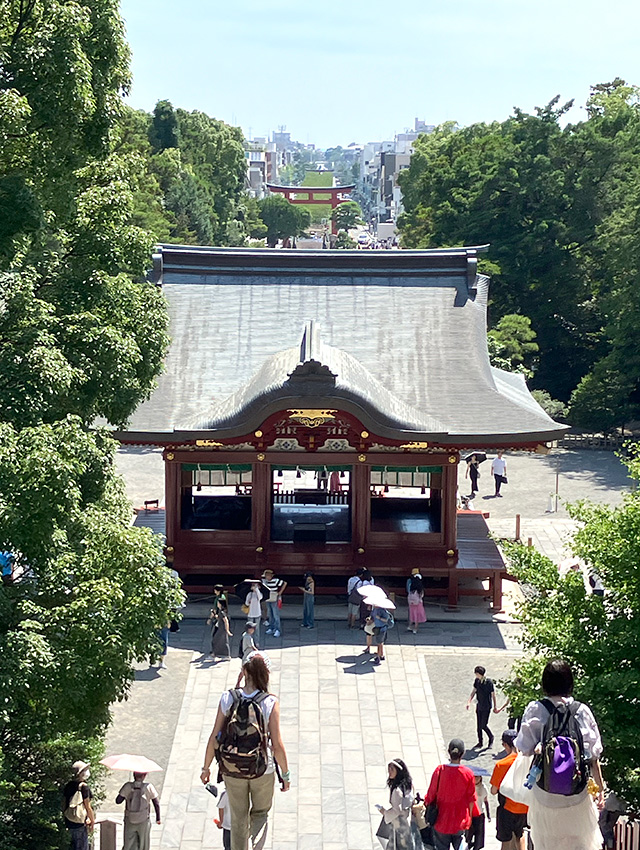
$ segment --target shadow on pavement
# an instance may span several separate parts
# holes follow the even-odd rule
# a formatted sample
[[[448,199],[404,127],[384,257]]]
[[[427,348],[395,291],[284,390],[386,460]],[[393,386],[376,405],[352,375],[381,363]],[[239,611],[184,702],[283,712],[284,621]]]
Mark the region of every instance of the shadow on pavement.
[[[375,667],[373,663],[374,654],[362,653],[357,656],[342,656],[335,658],[338,663],[353,665],[348,667],[343,668],[343,672],[350,674],[361,675],[375,672]]]
[[[135,671],[135,681],[154,681],[160,679],[160,675],[158,667],[149,667],[144,669],[139,669]]]

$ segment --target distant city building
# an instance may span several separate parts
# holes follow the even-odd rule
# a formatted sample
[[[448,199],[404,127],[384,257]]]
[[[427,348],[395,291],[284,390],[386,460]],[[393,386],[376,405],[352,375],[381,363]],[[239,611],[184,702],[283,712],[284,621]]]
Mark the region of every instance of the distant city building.
[[[359,175],[357,185],[357,194],[366,216],[377,231],[379,223],[395,223],[402,210],[402,195],[397,179],[400,172],[409,167],[414,143],[420,134],[433,132],[435,125],[429,125],[415,117],[413,130],[408,129],[395,135],[394,141],[370,142],[361,147]]]
[[[277,153],[275,144],[262,138],[256,138],[251,141],[245,141],[244,146],[247,165],[247,187],[249,192],[253,197],[260,198],[264,197],[267,192],[266,187],[267,183],[275,181],[277,174]]]

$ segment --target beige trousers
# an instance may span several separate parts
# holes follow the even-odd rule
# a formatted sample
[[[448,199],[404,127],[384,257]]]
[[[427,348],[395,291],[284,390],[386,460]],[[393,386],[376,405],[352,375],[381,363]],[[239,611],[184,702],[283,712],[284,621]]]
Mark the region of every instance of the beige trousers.
[[[229,801],[231,814],[231,850],[248,850],[248,840],[250,835],[252,850],[262,850],[266,841],[268,814],[273,802],[275,773],[269,773],[255,779],[243,779],[225,776],[224,779]]]

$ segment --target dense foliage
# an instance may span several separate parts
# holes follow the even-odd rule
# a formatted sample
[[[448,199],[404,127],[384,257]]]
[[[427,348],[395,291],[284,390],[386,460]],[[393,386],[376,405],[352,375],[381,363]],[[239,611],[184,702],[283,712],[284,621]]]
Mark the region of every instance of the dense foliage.
[[[201,112],[176,109],[167,101],[160,101],[152,114],[125,108],[117,129],[116,149],[135,161],[137,182],[134,194],[134,221],[153,234],[155,240],[185,244],[215,245],[244,244],[253,233],[246,207],[250,202],[245,193],[246,165],[241,131]]]
[[[181,592],[164,564],[160,547],[148,532],[130,527],[130,511],[114,468],[115,442],[105,433],[89,428],[97,416],[119,426],[151,391],[168,342],[165,304],[158,290],[144,280],[153,238],[141,228],[138,159],[121,144],[125,122],[120,99],[129,84],[128,53],[116,0],[0,0],[0,550],[11,553],[16,573],[0,587],[0,850],[50,849],[69,843],[60,824],[60,787],[69,777],[69,764],[77,758],[98,758],[112,700],[125,696],[132,674],[131,661],[158,653],[157,630],[179,602]],[[171,122],[157,128],[158,138],[171,139]]]
[[[331,219],[335,224],[338,231],[342,230],[347,231],[363,223],[362,218],[362,210],[359,204],[354,201],[344,201],[337,206],[332,212]]]
[[[485,269],[492,274],[491,307],[492,325],[510,313],[529,318],[540,349],[533,385],[564,402],[571,401],[570,416],[575,423],[589,429],[611,429],[640,414],[640,356],[634,330],[640,317],[640,232],[637,221],[640,186],[640,107],[637,90],[619,80],[593,87],[584,122],[561,126],[569,104],[559,107],[557,98],[531,116],[518,110],[506,121],[460,128],[450,123],[417,140],[409,168],[399,176],[406,211],[399,222],[405,247],[440,247],[451,245],[491,243]]]
[[[272,194],[259,201],[259,209],[261,218],[267,229],[266,237],[269,247],[275,247],[279,239],[285,240],[301,235],[310,224],[310,214],[305,206],[292,204],[283,196],[279,194]]]
[[[640,707],[638,703],[640,688],[640,491],[636,488],[625,496],[621,506],[613,507],[585,502],[570,506],[570,514],[582,524],[572,540],[571,549],[601,579],[606,589],[603,597],[587,592],[583,573],[571,571],[562,578],[555,564],[532,548],[510,543],[506,548],[511,571],[524,585],[525,599],[518,612],[524,628],[523,641],[527,657],[515,665],[509,682],[504,684],[516,715],[520,714],[529,700],[540,696],[539,685],[542,668],[549,658],[562,657],[570,662],[576,674],[576,697],[592,706],[601,729],[605,749],[603,762],[606,781],[636,811],[640,811]],[[640,481],[640,452],[636,452],[628,463],[632,479]]]

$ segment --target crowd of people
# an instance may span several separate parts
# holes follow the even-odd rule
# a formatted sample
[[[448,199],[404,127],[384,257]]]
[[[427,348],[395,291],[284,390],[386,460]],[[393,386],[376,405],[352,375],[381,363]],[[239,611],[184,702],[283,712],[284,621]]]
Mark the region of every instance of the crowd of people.
[[[573,699],[573,673],[566,662],[557,660],[547,663],[541,678],[545,699],[531,701],[521,718],[509,717],[509,727],[499,737],[504,756],[496,759],[487,790],[482,778],[490,773],[473,765],[477,750],[494,747],[490,718],[511,706],[498,707],[495,685],[483,666],[476,666],[466,710],[475,702],[477,741],[469,753],[460,737],[449,741],[447,762],[436,766],[423,798],[414,786],[408,765],[400,756],[387,763],[388,802],[376,806],[382,818],[376,834],[384,850],[461,850],[483,850],[490,813],[489,797],[497,796],[496,835],[504,850],[525,850],[527,830],[534,850],[600,850],[602,843],[597,811],[604,808],[603,782],[599,761],[603,748],[596,720],[588,706]],[[260,647],[259,630],[262,621],[266,634],[282,633],[279,610],[286,583],[267,570],[259,579],[247,580],[240,589],[248,618],[237,649],[242,666],[235,687],[222,693],[200,773],[201,782],[219,794],[217,826],[221,829],[224,850],[261,850],[265,846],[269,816],[277,780],[283,793],[290,790],[292,779],[280,728],[280,702],[269,689],[270,659]],[[348,581],[348,627],[365,629],[366,653],[371,653],[375,642],[374,665],[385,661],[385,645],[395,605],[367,570],[358,570]],[[124,850],[149,850],[151,809],[161,823],[158,794],[143,774],[134,773],[133,781],[123,784],[115,803],[125,803]],[[72,850],[88,850],[88,835],[95,821],[87,762],[73,764],[73,777],[63,790],[65,823],[69,830]],[[231,633],[227,598],[222,585],[215,585],[205,644],[211,656],[229,661]],[[406,583],[409,630],[415,633],[425,619],[423,578],[415,568]],[[312,573],[304,574],[304,627],[314,628],[313,596],[315,584]]]

